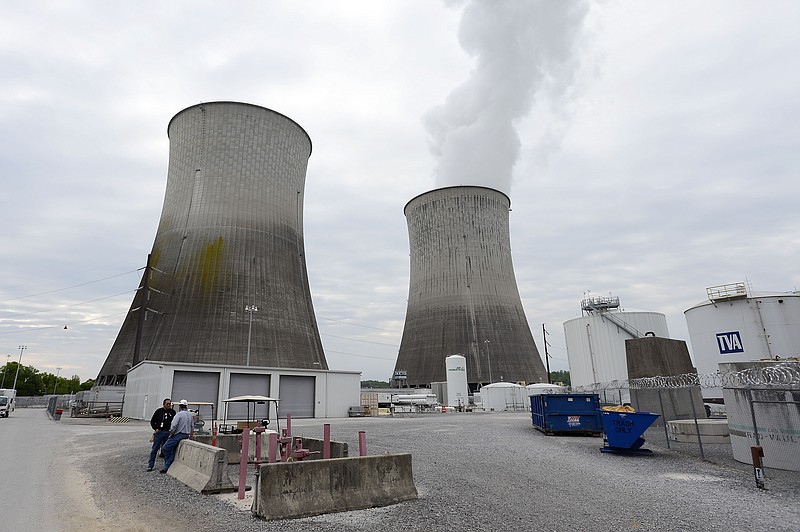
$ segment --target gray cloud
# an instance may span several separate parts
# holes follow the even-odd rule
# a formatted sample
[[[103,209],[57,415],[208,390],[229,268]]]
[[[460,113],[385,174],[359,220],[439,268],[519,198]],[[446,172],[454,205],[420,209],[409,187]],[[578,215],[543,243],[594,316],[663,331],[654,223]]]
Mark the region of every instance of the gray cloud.
[[[479,59],[464,52],[461,18],[469,12],[422,0],[398,2],[270,2],[223,13],[213,2],[68,3],[0,2],[0,62],[4,81],[0,88],[0,178],[3,189],[0,276],[0,355],[18,356],[17,345],[28,345],[23,361],[45,371],[95,377],[118,331],[154,237],[163,198],[167,164],[166,122],[179,110],[204,100],[229,99],[264,105],[290,116],[308,131],[314,141],[305,194],[305,234],[310,283],[331,368],[362,370],[365,378],[389,378],[403,326],[408,286],[408,242],[402,208],[409,199],[438,185],[422,117],[476,70]],[[756,291],[796,289],[800,282],[800,221],[795,213],[798,194],[800,75],[793,67],[800,45],[793,23],[800,11],[794,2],[773,2],[768,10],[743,2],[678,2],[662,3],[591,3],[582,17],[582,35],[567,64],[527,102],[511,98],[501,111],[524,110],[510,122],[516,127],[518,154],[486,172],[503,179],[512,199],[511,234],[516,275],[532,331],[541,347],[541,323],[547,323],[554,368],[566,369],[562,322],[580,314],[579,301],[585,292],[618,294],[626,308],[664,312],[673,337],[688,340],[683,311],[704,299],[706,286],[749,279]],[[25,296],[85,283],[79,287],[34,297]]]

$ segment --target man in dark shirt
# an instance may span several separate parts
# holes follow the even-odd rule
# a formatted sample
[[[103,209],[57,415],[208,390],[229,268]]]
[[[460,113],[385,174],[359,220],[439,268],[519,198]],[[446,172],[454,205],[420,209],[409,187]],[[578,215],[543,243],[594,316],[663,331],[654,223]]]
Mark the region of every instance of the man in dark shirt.
[[[153,442],[149,458],[147,471],[154,471],[155,459],[163,443],[167,441],[172,421],[176,414],[175,410],[172,408],[171,399],[168,398],[163,400],[163,407],[156,410],[151,419],[150,424],[154,431]]]

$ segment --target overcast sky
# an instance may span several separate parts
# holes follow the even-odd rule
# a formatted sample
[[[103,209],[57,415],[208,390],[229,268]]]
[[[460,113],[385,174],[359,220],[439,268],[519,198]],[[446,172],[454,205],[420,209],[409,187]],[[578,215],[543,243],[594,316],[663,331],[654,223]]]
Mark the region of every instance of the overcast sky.
[[[168,160],[167,123],[179,110],[204,101],[233,100],[269,107],[297,121],[313,139],[305,196],[305,241],[312,296],[330,368],[362,371],[365,380],[390,378],[404,325],[408,284],[408,239],[403,207],[412,197],[443,185],[474,184],[496,187],[512,197],[510,228],[516,277],[530,327],[542,353],[542,323],[548,327],[552,369],[568,369],[562,323],[580,315],[580,300],[587,294],[619,296],[625,309],[665,313],[672,338],[689,340],[683,311],[706,299],[705,287],[748,280],[755,292],[789,292],[800,286],[800,217],[798,213],[800,154],[800,3],[736,1],[492,2],[379,1],[141,2],[8,0],[0,3],[0,169],[3,202],[0,211],[0,353],[16,361],[24,344],[23,364],[83,380],[96,376],[120,328],[153,241],[163,202]]]

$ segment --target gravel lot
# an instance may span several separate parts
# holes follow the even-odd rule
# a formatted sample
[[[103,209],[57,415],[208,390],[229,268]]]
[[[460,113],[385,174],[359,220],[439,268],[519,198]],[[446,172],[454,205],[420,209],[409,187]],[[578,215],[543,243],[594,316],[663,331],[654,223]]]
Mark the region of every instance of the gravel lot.
[[[795,472],[767,470],[768,492],[755,488],[752,467],[733,461],[727,445],[706,445],[706,461],[700,461],[696,444],[678,444],[667,450],[663,429],[650,429],[646,436],[652,456],[621,456],[601,453],[602,437],[545,436],[532,427],[528,413],[446,413],[397,418],[364,418],[293,421],[293,434],[321,438],[323,423],[331,423],[333,439],[349,443],[352,456],[357,453],[358,430],[366,430],[368,454],[410,452],[413,456],[414,478],[420,499],[388,507],[293,520],[268,522],[252,517],[248,509],[237,508],[235,496],[202,496],[169,476],[145,472],[150,427],[144,422],[115,425],[103,421],[63,419],[61,424],[95,424],[97,430],[80,431],[69,444],[78,471],[85,474],[96,504],[105,516],[99,522],[114,522],[126,531],[156,529],[238,531],[324,531],[533,530],[572,530],[603,531],[630,530],[800,530],[800,476]],[[237,482],[238,466],[230,466],[230,477]]]

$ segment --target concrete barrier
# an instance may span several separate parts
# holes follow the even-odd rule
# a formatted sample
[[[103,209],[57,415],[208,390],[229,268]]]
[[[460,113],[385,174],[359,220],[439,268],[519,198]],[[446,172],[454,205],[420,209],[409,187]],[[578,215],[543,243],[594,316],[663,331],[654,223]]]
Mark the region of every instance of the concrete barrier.
[[[342,511],[348,511],[389,505],[418,498],[417,492],[413,482],[411,454],[397,454],[320,460],[286,462],[262,465],[260,469],[252,510],[255,515],[271,520],[304,517]]]
[[[694,419],[685,419],[683,420],[674,420],[668,421],[668,430],[669,438],[674,441],[696,443],[697,441],[697,428],[699,430],[702,443],[730,443],[730,435],[727,420],[698,419],[696,428]]]
[[[225,450],[220,448],[187,439],[179,442],[176,454],[175,460],[169,469],[168,474],[200,493],[220,493],[237,490],[228,476],[226,454]]]

